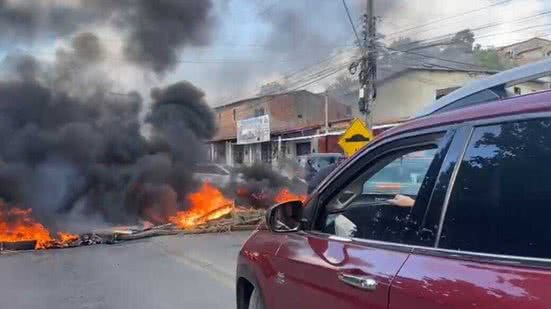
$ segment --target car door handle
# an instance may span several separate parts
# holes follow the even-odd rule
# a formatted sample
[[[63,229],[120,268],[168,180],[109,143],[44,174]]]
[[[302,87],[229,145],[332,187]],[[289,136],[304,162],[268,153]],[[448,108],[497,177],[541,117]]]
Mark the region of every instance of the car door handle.
[[[339,273],[338,278],[343,282],[354,287],[362,289],[369,291],[375,291],[377,287],[377,282],[373,278],[368,276],[354,275],[343,273]]]

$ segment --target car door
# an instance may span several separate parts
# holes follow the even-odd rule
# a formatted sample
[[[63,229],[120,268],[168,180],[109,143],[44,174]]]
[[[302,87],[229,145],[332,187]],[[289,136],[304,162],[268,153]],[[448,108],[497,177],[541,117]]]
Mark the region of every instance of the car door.
[[[431,217],[440,217],[440,226],[437,239],[433,248],[416,248],[404,264],[392,285],[390,293],[390,308],[551,308],[551,262],[551,164],[551,120],[534,114],[530,120],[525,114],[520,118],[480,123],[468,128],[471,133],[456,164],[442,173],[449,180],[434,190],[438,205],[431,205]]]
[[[415,136],[398,138],[371,149],[347,166],[316,194],[307,207],[313,213],[309,218],[308,228],[303,231],[286,235],[287,239],[279,248],[274,259],[274,266],[278,273],[274,279],[278,286],[269,308],[387,308],[389,288],[394,277],[409,255],[411,248],[402,244],[422,219],[439,169],[449,145],[453,132],[436,132]],[[388,199],[394,199],[397,193],[407,194],[415,202],[409,207],[400,207],[389,204]],[[424,167],[417,164],[399,164],[412,156],[423,156]],[[387,182],[378,187],[374,181],[382,178]]]

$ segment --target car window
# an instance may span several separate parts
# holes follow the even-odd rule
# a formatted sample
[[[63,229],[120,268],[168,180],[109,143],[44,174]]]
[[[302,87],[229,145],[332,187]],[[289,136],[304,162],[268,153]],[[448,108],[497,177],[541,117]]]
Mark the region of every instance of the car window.
[[[481,127],[475,129],[459,169],[448,205],[439,246],[448,249],[486,253],[546,258],[551,258],[551,225],[549,220],[551,216],[551,191],[549,187],[551,176],[551,165],[548,160],[551,156],[551,120],[546,119],[504,123],[504,124]]]
[[[396,159],[383,168],[365,182],[363,186],[363,194],[403,194],[411,196],[416,196],[422,182],[435,154],[436,149],[422,150],[406,154]]]
[[[353,237],[385,241],[401,242],[401,236],[405,227],[411,223],[410,216],[415,204],[422,183],[427,179],[426,175],[435,157],[437,150],[436,146],[424,146],[390,153],[376,160],[366,171],[361,173],[342,189],[338,191],[325,207],[326,214],[321,228],[323,232],[345,237]]]
[[[198,165],[195,170],[198,173],[209,174],[224,175],[228,175],[228,172],[218,166],[214,165]]]

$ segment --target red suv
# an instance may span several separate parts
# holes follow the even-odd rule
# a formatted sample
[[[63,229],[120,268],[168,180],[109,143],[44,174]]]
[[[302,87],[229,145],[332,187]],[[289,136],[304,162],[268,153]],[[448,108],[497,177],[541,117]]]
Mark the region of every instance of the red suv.
[[[365,149],[344,163],[327,178],[303,205],[298,200],[273,206],[267,214],[268,231],[257,231],[244,245],[238,258],[237,279],[237,308],[252,308],[485,308],[551,308],[551,92],[544,92],[451,111],[414,120],[382,134]],[[421,158],[412,164],[412,158]]]

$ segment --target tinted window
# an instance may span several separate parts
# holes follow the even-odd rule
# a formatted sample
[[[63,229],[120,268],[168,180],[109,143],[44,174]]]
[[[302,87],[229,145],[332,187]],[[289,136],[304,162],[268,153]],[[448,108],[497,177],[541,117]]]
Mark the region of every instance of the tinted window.
[[[458,100],[440,109],[435,113],[445,112],[469,106],[474,105],[485,102],[494,101],[499,99],[499,96],[490,90],[485,90],[481,91],[466,97]]]
[[[531,120],[477,128],[474,132],[458,172],[448,207],[439,246],[443,248],[488,253],[551,258],[551,188],[549,184],[551,177],[551,120]]]
[[[410,221],[410,215],[414,207],[421,184],[427,182],[427,173],[435,156],[437,149],[421,149],[417,148],[393,153],[378,160],[365,171],[356,177],[333,197],[324,208],[327,212],[322,228],[322,232],[334,234],[338,236],[363,238],[384,241],[401,242],[402,233]]]

